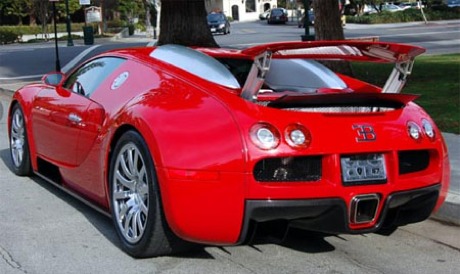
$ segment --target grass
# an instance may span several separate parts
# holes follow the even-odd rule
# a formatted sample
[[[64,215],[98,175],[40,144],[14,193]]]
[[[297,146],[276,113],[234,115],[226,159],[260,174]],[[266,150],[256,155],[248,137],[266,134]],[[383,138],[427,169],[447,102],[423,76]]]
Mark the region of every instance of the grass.
[[[460,54],[448,54],[446,55],[431,55],[421,56],[416,59],[412,72],[402,92],[406,93],[418,94],[422,96],[416,100],[416,103],[423,107],[435,121],[441,131],[451,133],[460,134]],[[359,63],[353,64],[353,70],[356,78],[382,86],[385,82],[393,66],[387,65],[368,63]]]

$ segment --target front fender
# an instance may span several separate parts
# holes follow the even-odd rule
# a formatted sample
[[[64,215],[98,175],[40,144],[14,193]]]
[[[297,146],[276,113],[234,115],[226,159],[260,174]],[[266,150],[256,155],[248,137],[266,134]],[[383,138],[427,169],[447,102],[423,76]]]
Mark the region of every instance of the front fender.
[[[16,91],[13,95],[8,111],[8,138],[10,138],[12,109],[15,104],[19,104],[24,114],[24,116],[27,133],[31,163],[33,170],[36,171],[37,169],[36,151],[35,140],[32,128],[32,122],[31,115],[33,106],[33,102],[35,98],[39,91],[46,87],[42,84],[32,84],[24,87]]]

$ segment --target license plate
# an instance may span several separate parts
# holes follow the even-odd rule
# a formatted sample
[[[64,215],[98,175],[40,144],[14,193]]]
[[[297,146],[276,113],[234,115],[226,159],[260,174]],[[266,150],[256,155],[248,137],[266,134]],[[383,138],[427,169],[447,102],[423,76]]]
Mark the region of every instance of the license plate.
[[[216,32],[216,28],[211,28],[211,32]]]
[[[344,185],[375,184],[386,183],[387,178],[384,157],[382,154],[368,154],[364,155],[350,155],[342,156],[341,159],[342,179]]]

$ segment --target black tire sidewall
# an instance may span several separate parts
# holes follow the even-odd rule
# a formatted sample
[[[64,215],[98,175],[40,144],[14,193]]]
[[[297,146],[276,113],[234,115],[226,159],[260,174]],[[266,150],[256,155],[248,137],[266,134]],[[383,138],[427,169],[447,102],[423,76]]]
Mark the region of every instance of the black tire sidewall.
[[[23,110],[19,104],[15,104],[11,111],[11,120],[9,121],[10,125],[9,140],[10,155],[12,162],[12,169],[15,174],[19,176],[26,176],[31,174],[31,165],[30,156],[29,143],[27,131],[26,120]],[[23,149],[24,151],[23,160],[19,166],[16,166],[13,161],[12,144],[11,140],[12,136],[12,126],[13,121],[12,120],[14,116],[16,111],[20,112],[22,116],[24,129],[24,145]]]

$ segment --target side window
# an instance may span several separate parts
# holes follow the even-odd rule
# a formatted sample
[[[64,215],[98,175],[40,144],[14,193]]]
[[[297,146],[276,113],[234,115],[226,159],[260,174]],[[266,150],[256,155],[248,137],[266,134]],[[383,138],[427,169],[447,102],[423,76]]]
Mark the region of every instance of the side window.
[[[76,93],[89,97],[107,77],[123,63],[126,59],[115,57],[103,57],[91,61],[85,64],[72,74],[69,77],[64,84],[64,88],[66,88]]]

